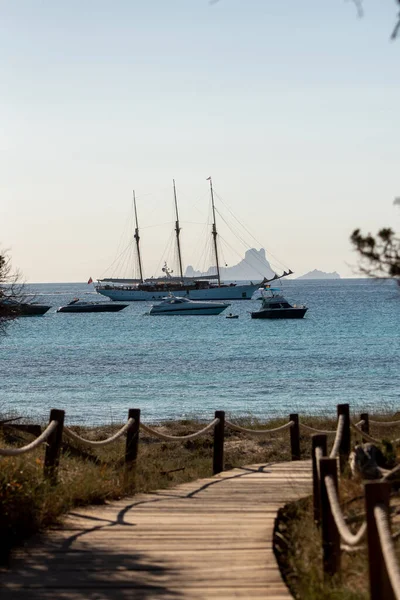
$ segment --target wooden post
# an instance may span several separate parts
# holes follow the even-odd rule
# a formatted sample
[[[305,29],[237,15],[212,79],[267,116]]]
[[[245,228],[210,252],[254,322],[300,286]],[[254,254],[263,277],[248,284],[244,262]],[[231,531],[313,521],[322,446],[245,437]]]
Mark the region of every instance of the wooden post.
[[[54,486],[57,482],[57,470],[59,463],[59,459],[63,433],[64,420],[65,416],[65,411],[63,410],[52,409],[50,412],[49,423],[55,419],[58,423],[57,428],[51,433],[47,440],[44,463],[44,475]]]
[[[365,485],[365,497],[367,528],[368,556],[370,588],[370,600],[395,600],[395,595],[391,586],[380,543],[379,536],[374,515],[374,509],[377,504],[383,504],[389,511],[391,483],[385,482],[367,482]]]
[[[128,415],[128,419],[133,418],[134,422],[132,426],[128,429],[127,434],[126,440],[125,459],[125,464],[127,469],[132,469],[136,464],[138,453],[139,438],[140,418],[141,409],[129,409]]]
[[[369,420],[369,414],[367,413],[362,413],[359,418],[365,422],[361,424],[361,430],[366,433],[368,434],[370,433]],[[364,444],[367,440],[363,438],[362,439],[362,440]]]
[[[312,437],[312,462],[313,484],[313,498],[314,516],[314,520],[318,526],[320,526],[321,520],[320,495],[320,485],[317,468],[317,463],[315,453],[317,447],[321,448],[323,456],[326,457],[327,451],[327,434],[313,434]]]
[[[344,426],[343,433],[339,449],[340,467],[342,473],[347,463],[350,452],[351,446],[350,421],[350,415],[349,404],[337,404],[337,414],[338,420],[341,415],[345,416],[344,417]]]
[[[335,484],[336,490],[338,490],[337,469],[337,459],[323,458],[320,461],[320,479],[321,501],[322,544],[323,548],[323,570],[325,576],[332,576],[340,572],[341,561],[340,542],[340,535],[333,516],[325,484],[325,477],[330,475],[333,479]]]
[[[224,439],[225,417],[225,411],[215,411],[215,418],[219,418],[219,422],[214,428],[214,435],[213,458],[213,475],[217,474],[223,471],[223,467],[224,461],[223,462],[224,452]]]
[[[289,414],[289,420],[295,422],[290,429],[291,456],[292,461],[300,460],[300,435],[299,418],[298,414]]]

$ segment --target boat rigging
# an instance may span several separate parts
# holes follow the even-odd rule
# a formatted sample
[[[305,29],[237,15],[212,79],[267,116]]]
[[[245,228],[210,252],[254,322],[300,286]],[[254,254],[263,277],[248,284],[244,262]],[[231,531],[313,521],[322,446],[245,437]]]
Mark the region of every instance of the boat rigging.
[[[136,242],[137,254],[139,268],[140,280],[143,284],[144,279],[143,277],[142,264],[140,250],[140,242],[139,229],[137,211],[135,192],[133,189],[133,198],[135,218],[135,231],[134,238]]]

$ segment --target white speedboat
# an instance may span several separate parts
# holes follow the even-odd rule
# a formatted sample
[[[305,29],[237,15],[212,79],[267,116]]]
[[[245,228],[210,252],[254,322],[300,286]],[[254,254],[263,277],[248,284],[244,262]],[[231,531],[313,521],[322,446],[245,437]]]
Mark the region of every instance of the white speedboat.
[[[212,315],[218,315],[231,305],[227,303],[205,302],[195,301],[182,297],[176,297],[172,296],[163,299],[161,303],[153,306],[150,311],[150,315]]]

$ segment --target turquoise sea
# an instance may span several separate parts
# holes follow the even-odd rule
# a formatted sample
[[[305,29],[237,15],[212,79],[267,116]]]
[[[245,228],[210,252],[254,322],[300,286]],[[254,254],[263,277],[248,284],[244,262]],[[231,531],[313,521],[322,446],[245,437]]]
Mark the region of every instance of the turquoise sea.
[[[76,297],[90,300],[103,298],[93,293],[93,287],[85,284],[39,284],[29,286],[38,301],[54,307],[43,317],[25,317],[10,325],[5,336],[0,337],[0,413],[16,412],[37,420],[46,420],[51,407],[66,409],[68,423],[104,423],[124,421],[129,408],[141,408],[144,422],[195,417],[210,420],[216,409],[225,409],[230,416],[251,415],[263,419],[292,412],[326,414],[334,414],[337,402],[349,402],[353,411],[370,410],[400,410],[400,289],[393,281],[351,280],[287,281],[282,289],[289,301],[308,304],[309,310],[304,320],[288,321],[251,320],[249,312],[259,307],[259,301],[236,301],[228,311],[241,315],[237,320],[226,319],[225,315],[200,317],[151,317],[145,314],[150,309],[151,303],[132,303],[120,313],[80,314],[55,313],[56,308]]]

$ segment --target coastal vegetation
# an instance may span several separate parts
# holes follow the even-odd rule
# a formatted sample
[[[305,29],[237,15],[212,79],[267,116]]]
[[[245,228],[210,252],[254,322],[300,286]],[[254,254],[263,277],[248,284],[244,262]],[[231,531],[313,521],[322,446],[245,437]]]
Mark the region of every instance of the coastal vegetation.
[[[369,233],[364,236],[358,228],[351,234],[351,241],[360,258],[360,272],[368,277],[385,278],[400,278],[400,239],[391,228],[382,228],[375,237]]]
[[[369,600],[369,582],[367,545],[365,540],[354,548],[344,547],[341,560],[341,576],[337,575],[332,578],[325,579],[322,568],[323,557],[321,539],[321,531],[314,522],[312,497],[286,505],[279,513],[275,539],[275,550],[285,579],[294,597],[298,599],[317,600]],[[340,479],[341,508],[345,515],[348,524],[357,532],[365,516],[364,493],[361,479],[352,479],[347,471]],[[394,492],[391,498],[393,533],[398,562],[400,558],[400,537],[398,533],[400,525],[399,511],[400,503],[398,492]]]
[[[5,251],[0,250],[0,333],[6,322],[17,317],[19,313],[17,303],[22,300],[23,284],[20,283],[20,276],[19,272],[13,270],[10,257]]]

